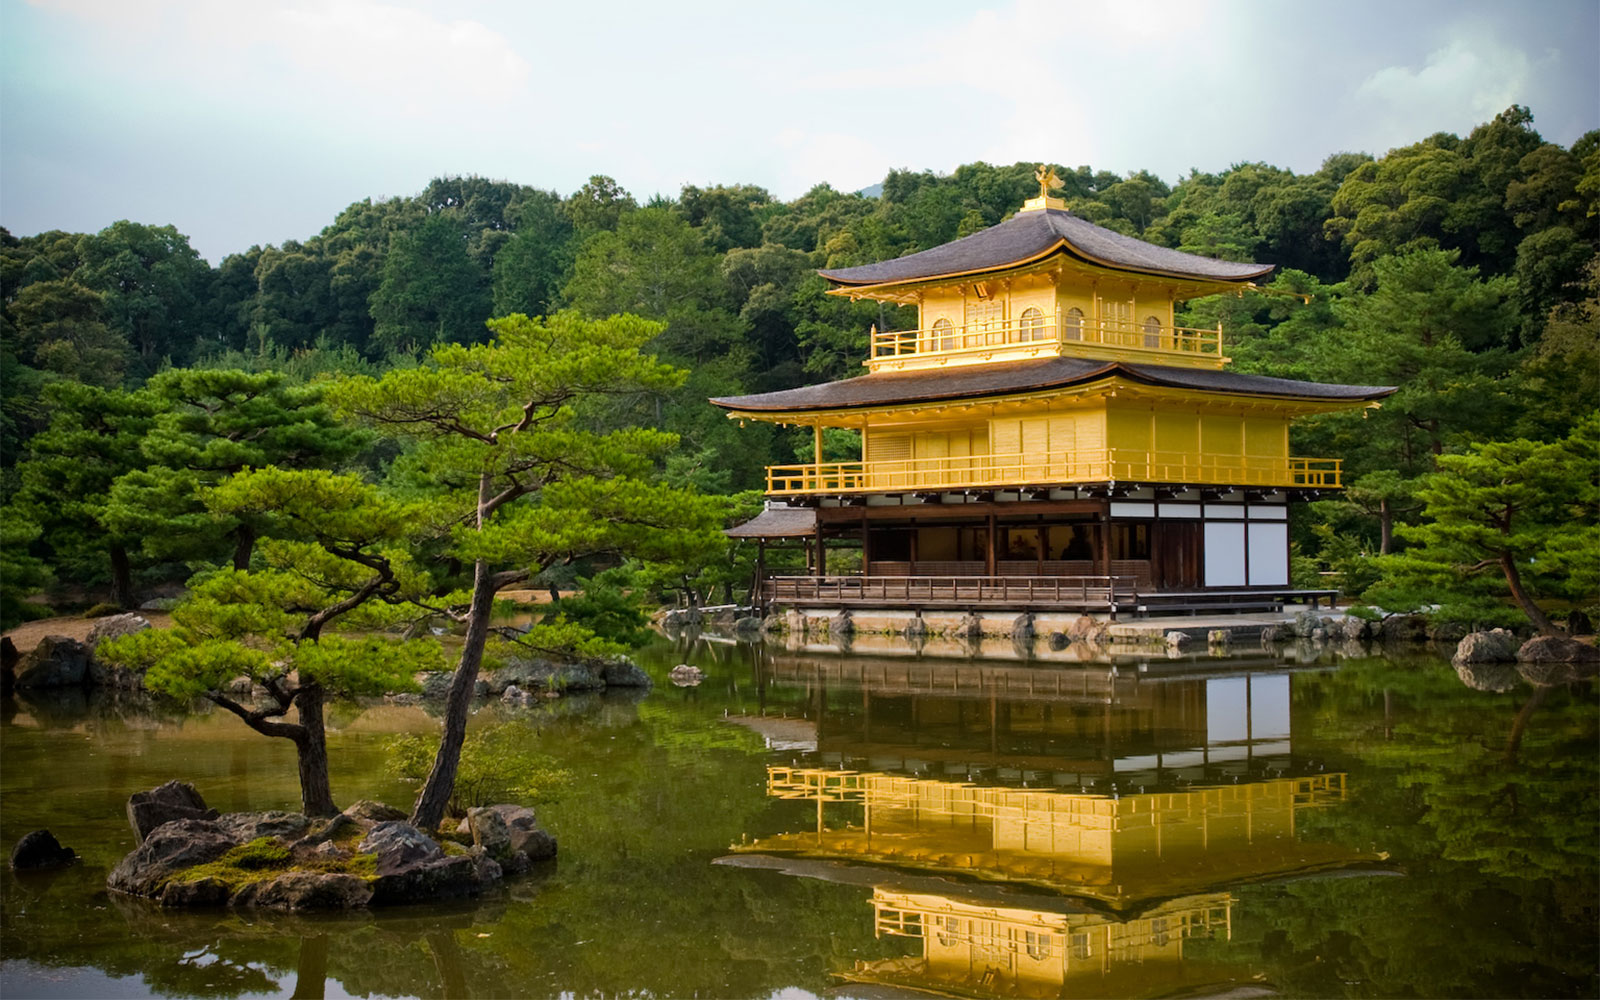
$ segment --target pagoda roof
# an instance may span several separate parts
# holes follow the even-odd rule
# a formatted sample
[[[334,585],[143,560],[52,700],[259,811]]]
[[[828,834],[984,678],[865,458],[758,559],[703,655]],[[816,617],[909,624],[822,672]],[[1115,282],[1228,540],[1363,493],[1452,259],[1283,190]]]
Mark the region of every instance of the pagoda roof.
[[[883,372],[810,386],[758,394],[710,399],[713,404],[729,410],[752,412],[796,412],[878,407],[887,405],[982,398],[1077,386],[1114,378],[1155,386],[1230,394],[1330,401],[1370,401],[1395,393],[1396,387],[1321,383],[1223,371],[1060,357],[1012,362],[970,365],[947,369]]]
[[[1217,260],[1151,244],[1097,225],[1059,208],[1022,211],[993,227],[937,247],[879,263],[819,271],[823,277],[844,286],[881,285],[971,275],[1031,264],[1059,251],[1094,265],[1135,272],[1223,282],[1244,282],[1270,273],[1275,265]]]
[[[725,536],[733,538],[753,538],[766,539],[804,537],[814,534],[818,528],[816,511],[810,508],[768,507],[751,520],[724,530]]]

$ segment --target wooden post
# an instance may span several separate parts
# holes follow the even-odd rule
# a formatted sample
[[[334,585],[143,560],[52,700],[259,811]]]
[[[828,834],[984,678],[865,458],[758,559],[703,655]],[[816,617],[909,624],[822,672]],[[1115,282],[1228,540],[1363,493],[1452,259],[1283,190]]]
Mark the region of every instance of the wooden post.
[[[985,575],[990,577],[997,576],[996,537],[996,516],[991,512],[987,517],[986,540]]]
[[[1101,513],[1098,525],[1099,545],[1098,560],[1100,568],[1100,575],[1109,577],[1111,565],[1110,550],[1110,527],[1109,508]]]
[[[757,555],[755,569],[755,584],[752,596],[751,603],[758,613],[764,616],[766,609],[764,594],[765,558],[765,538],[758,538]]]
[[[866,507],[864,505],[861,510],[861,574],[863,578],[871,577],[870,533]]]
[[[823,537],[823,526],[819,517],[816,530],[815,541],[815,576],[821,578],[826,576],[826,558]]]

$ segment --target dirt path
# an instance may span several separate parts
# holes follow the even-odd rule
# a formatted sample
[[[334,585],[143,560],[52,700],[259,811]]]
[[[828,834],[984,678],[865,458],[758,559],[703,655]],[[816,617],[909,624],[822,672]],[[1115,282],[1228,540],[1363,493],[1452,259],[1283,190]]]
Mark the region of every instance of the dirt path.
[[[79,617],[58,617],[25,623],[4,633],[5,637],[11,638],[19,652],[25,653],[33,649],[46,636],[63,636],[82,641],[86,640],[90,631],[99,620]],[[170,626],[171,620],[169,613],[156,611],[135,612],[150,621],[153,627],[164,628]]]

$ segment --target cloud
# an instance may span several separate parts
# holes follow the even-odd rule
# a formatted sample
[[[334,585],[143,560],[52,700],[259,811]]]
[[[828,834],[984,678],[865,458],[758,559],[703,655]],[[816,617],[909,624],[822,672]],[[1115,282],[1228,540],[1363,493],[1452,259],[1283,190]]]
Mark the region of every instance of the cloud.
[[[405,103],[413,109],[446,106],[458,98],[497,103],[519,95],[531,72],[531,67],[505,38],[475,20],[440,21],[427,13],[364,0],[345,0],[331,4],[284,8],[273,12],[277,30],[271,41],[304,72],[336,80],[340,85]]]
[[[1556,57],[1553,53],[1536,62],[1523,51],[1479,32],[1459,35],[1444,46],[1429,53],[1421,66],[1391,65],[1372,72],[1355,90],[1356,100],[1366,102],[1380,117],[1373,137],[1391,145],[1423,138],[1418,129],[1463,131],[1494,116],[1514,103],[1527,103],[1530,83]]]
[[[443,111],[462,101],[499,104],[522,98],[533,68],[508,39],[481,22],[469,19],[443,20],[425,11],[368,0],[255,0],[243,4],[205,0],[29,0],[32,6],[69,16],[89,26],[95,43],[111,58],[131,61],[140,50],[165,52],[167,59],[138,63],[142,75],[183,79],[194,93],[203,93],[208,85],[235,84],[254,91],[253,99],[309,104],[332,111],[341,104],[397,110],[407,115]]]

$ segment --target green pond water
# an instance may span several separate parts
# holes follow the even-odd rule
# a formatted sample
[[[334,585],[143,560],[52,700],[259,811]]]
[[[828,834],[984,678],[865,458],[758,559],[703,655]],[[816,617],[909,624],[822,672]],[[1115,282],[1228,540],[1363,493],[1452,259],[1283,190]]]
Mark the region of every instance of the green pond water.
[[[910,651],[806,652],[704,639],[658,643],[636,657],[658,682],[648,694],[573,697],[533,708],[481,707],[473,725],[507,724],[575,776],[569,788],[536,808],[561,845],[559,861],[477,902],[317,917],[245,911],[172,912],[106,892],[106,872],[134,843],[123,814],[128,795],[174,777],[191,781],[221,811],[296,807],[292,750],[217,712],[188,714],[126,699],[7,701],[0,712],[0,835],[7,847],[29,830],[47,826],[83,860],[60,873],[0,876],[0,995],[8,997],[671,996],[677,997],[1594,996],[1598,990],[1600,718],[1592,682],[1535,683],[1507,668],[1460,675],[1443,659],[1347,656],[1117,657],[1110,662],[1052,665],[915,655]],[[385,770],[385,741],[396,732],[430,732],[438,721],[423,707],[374,703],[329,712],[335,798],[410,803],[414,789]],[[673,687],[666,674],[679,661],[705,669],[699,687]]]

